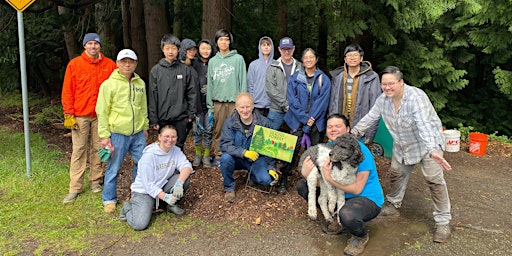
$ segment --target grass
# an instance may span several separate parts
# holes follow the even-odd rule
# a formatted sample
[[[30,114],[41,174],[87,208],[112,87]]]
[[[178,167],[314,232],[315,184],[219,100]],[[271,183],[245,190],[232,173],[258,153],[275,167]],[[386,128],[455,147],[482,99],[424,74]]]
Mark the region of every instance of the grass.
[[[181,218],[177,222],[175,216],[168,214],[160,214],[155,216],[147,230],[142,232],[133,231],[126,223],[119,222],[116,215],[104,214],[101,199],[101,193],[93,194],[89,189],[87,181],[83,192],[74,203],[63,204],[62,199],[67,194],[69,178],[68,171],[68,161],[63,161],[64,154],[60,151],[49,147],[39,134],[31,134],[31,149],[32,165],[31,176],[27,177],[25,160],[24,137],[22,133],[14,133],[0,129],[0,153],[0,202],[0,250],[0,255],[33,254],[37,255],[46,254],[105,254],[108,248],[112,245],[119,242],[139,241],[148,236],[158,237],[164,234],[175,234],[199,224],[200,220],[187,217]]]

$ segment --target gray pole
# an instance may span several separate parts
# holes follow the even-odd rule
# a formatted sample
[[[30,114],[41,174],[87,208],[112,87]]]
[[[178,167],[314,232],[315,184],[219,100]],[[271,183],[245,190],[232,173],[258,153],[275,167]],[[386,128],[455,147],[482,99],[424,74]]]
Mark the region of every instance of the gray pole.
[[[18,25],[19,43],[20,61],[20,65],[22,88],[22,93],[24,128],[25,145],[26,163],[26,168],[27,176],[30,177],[31,175],[31,160],[30,139],[28,103],[27,80],[26,70],[25,47],[24,31],[23,16],[22,12],[17,11]]]

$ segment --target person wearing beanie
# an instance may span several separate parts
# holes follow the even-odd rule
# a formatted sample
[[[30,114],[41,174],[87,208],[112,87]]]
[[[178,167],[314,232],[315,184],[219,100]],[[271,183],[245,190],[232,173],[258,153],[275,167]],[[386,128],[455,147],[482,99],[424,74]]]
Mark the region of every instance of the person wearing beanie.
[[[113,152],[108,160],[108,164],[105,173],[104,187],[102,197],[105,213],[114,213],[117,201],[117,192],[116,190],[118,174],[126,154],[128,151],[132,159],[133,167],[133,172],[132,181],[137,178],[138,164],[144,150],[148,136],[149,123],[147,106],[146,87],[145,83],[135,71],[138,63],[138,58],[134,51],[129,49],[123,49],[118,53],[116,62],[118,69],[114,70],[108,79],[104,82],[100,88],[96,110],[98,117],[98,134],[101,139],[101,148],[112,148]]]
[[[116,64],[111,59],[104,56],[101,52],[101,40],[97,33],[87,33],[82,40],[84,50],[81,55],[71,60],[67,66],[64,78],[61,97],[64,117],[64,126],[71,130],[73,146],[69,170],[70,180],[68,193],[64,198],[63,203],[69,203],[74,201],[84,188],[84,175],[87,165],[87,161],[89,156],[89,176],[88,176],[90,188],[94,194],[102,191],[101,185],[103,178],[103,172],[98,154],[97,154],[100,144],[100,140],[97,132],[98,122],[95,108],[101,83],[107,79],[116,68]]]

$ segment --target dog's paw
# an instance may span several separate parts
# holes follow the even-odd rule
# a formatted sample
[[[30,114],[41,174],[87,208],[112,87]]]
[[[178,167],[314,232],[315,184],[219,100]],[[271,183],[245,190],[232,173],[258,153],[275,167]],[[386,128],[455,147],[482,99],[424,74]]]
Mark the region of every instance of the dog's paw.
[[[311,221],[312,220],[316,220],[317,218],[317,213],[316,209],[312,210],[308,210],[308,215]]]

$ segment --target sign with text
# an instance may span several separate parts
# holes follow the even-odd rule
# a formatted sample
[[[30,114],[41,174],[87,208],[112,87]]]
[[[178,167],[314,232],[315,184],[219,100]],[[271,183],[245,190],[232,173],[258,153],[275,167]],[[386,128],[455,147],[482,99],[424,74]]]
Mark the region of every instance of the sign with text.
[[[36,1],[34,0],[6,0],[6,2],[7,2],[18,11],[21,12],[22,12],[34,2]]]
[[[292,161],[294,151],[297,139],[297,136],[275,130],[268,128],[262,126],[256,125],[253,132],[252,139],[250,146],[250,150],[254,150],[260,154],[288,162]]]

